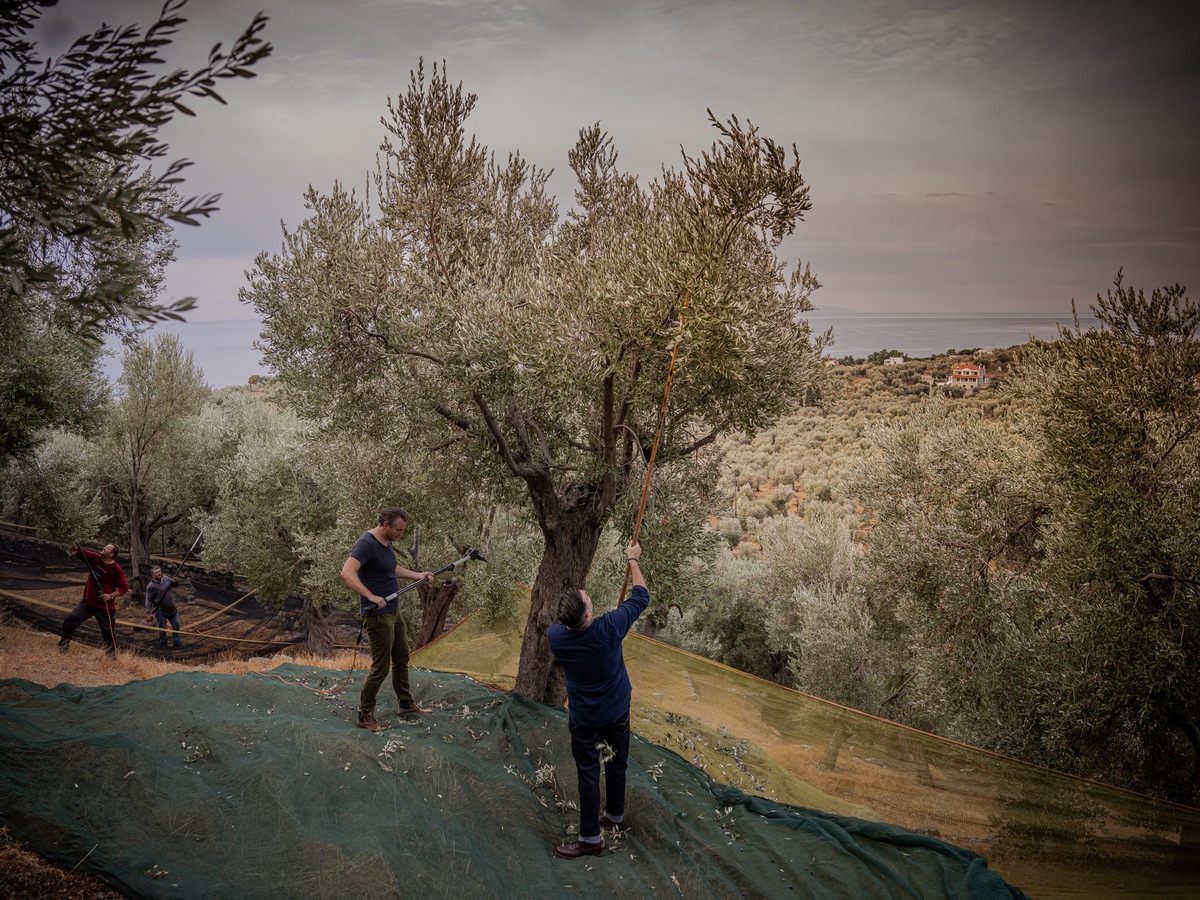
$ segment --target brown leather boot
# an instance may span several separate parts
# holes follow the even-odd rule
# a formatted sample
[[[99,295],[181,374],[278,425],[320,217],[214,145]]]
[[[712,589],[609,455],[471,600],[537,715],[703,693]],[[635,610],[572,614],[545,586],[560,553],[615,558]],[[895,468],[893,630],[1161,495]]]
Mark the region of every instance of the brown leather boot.
[[[375,733],[377,733],[382,730],[373,713],[359,710],[356,724],[358,728],[363,728]]]
[[[553,851],[556,856],[566,859],[574,859],[584,856],[601,856],[605,847],[602,840],[594,843],[590,842],[576,841],[566,844],[556,846]]]

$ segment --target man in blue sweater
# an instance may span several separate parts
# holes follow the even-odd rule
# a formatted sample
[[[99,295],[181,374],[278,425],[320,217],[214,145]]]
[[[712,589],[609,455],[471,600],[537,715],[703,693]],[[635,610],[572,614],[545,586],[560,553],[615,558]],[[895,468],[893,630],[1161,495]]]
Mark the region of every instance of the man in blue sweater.
[[[640,567],[640,546],[634,541],[626,547],[632,582],[631,596],[615,609],[595,618],[591,599],[583,589],[569,588],[560,595],[558,609],[559,623],[548,628],[548,639],[554,658],[562,665],[566,684],[572,753],[576,763],[580,801],[579,840],[555,847],[554,854],[565,859],[602,855],[604,846],[600,827],[623,830],[627,763],[630,741],[630,711],[631,685],[623,659],[622,642],[634,622],[647,606],[650,599]],[[606,801],[603,817],[600,810],[600,775],[602,756],[606,785]]]

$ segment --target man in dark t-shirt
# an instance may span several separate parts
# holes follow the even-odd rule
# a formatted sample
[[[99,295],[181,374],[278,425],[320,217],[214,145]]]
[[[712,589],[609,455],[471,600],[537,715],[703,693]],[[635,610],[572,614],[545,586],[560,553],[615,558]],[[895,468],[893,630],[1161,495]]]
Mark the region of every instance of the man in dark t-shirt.
[[[594,618],[592,602],[586,591],[570,587],[559,596],[558,623],[550,626],[547,634],[552,654],[562,667],[566,684],[572,753],[576,763],[580,801],[579,840],[553,848],[557,856],[568,859],[602,854],[604,846],[600,826],[619,831],[624,828],[626,773],[630,741],[630,702],[632,689],[623,657],[622,642],[635,621],[646,608],[650,598],[640,567],[641,546],[632,541],[626,549],[632,584],[631,596],[613,610]],[[600,780],[602,753],[606,791],[603,817],[600,808]]]
[[[378,691],[391,669],[393,685],[399,702],[398,715],[429,712],[417,704],[411,694],[408,669],[409,651],[403,619],[399,614],[398,578],[402,577],[413,581],[432,580],[434,573],[409,570],[398,565],[392,543],[402,537],[410,517],[402,508],[387,508],[380,512],[378,525],[360,535],[340,574],[343,582],[360,596],[360,611],[369,640],[372,662],[361,692],[357,726],[375,732],[382,730],[374,715]]]

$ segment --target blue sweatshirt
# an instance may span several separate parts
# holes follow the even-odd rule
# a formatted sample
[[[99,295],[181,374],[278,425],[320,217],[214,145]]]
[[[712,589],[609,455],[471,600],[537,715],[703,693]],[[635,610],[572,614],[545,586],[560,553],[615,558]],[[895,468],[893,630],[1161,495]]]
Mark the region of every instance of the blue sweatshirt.
[[[569,704],[569,722],[579,728],[598,728],[611,723],[625,715],[630,708],[631,686],[623,657],[622,642],[632,625],[649,604],[649,594],[644,586],[634,586],[629,598],[616,608],[594,619],[589,627],[580,631],[574,631],[561,624],[553,624],[548,631],[548,640],[553,656],[563,667]]]

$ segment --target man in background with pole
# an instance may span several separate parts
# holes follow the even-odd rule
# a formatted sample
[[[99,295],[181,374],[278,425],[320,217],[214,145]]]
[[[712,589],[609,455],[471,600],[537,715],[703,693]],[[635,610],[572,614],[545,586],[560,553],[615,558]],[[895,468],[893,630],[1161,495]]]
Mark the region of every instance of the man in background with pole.
[[[89,573],[84,590],[84,597],[72,610],[64,620],[58,645],[59,652],[67,652],[72,636],[79,625],[89,617],[95,616],[108,647],[106,653],[111,657],[116,655],[116,646],[114,630],[116,598],[129,592],[129,587],[124,571],[115,561],[118,548],[110,542],[98,553],[75,545],[75,555],[87,565]]]
[[[433,573],[409,570],[398,565],[392,543],[402,536],[411,517],[401,508],[386,508],[380,512],[377,526],[360,535],[340,574],[343,582],[360,596],[360,614],[369,639],[372,663],[361,692],[357,726],[375,732],[382,730],[374,715],[378,692],[391,667],[393,686],[399,703],[398,715],[429,712],[416,703],[411,693],[408,668],[409,652],[404,622],[398,611],[398,578],[402,577],[416,582],[433,580]]]
[[[145,606],[147,614],[147,621],[156,621],[161,630],[158,642],[161,647],[166,647],[168,643],[167,623],[174,629],[174,647],[178,648],[182,646],[179,634],[180,628],[180,620],[173,590],[174,583],[171,577],[164,575],[160,565],[154,565],[151,570],[151,578],[146,587],[145,594]]]
[[[547,634],[552,654],[561,665],[565,676],[572,754],[576,762],[580,803],[579,840],[554,847],[554,854],[565,859],[602,855],[604,846],[600,826],[619,831],[624,828],[626,774],[630,740],[630,705],[632,688],[624,662],[622,643],[630,628],[649,603],[649,595],[640,566],[641,546],[634,540],[627,547],[627,559],[633,587],[629,598],[602,616],[594,618],[592,601],[585,590],[570,587],[559,596],[558,623],[550,626]],[[600,775],[602,763],[606,782],[604,812],[601,816]]]

